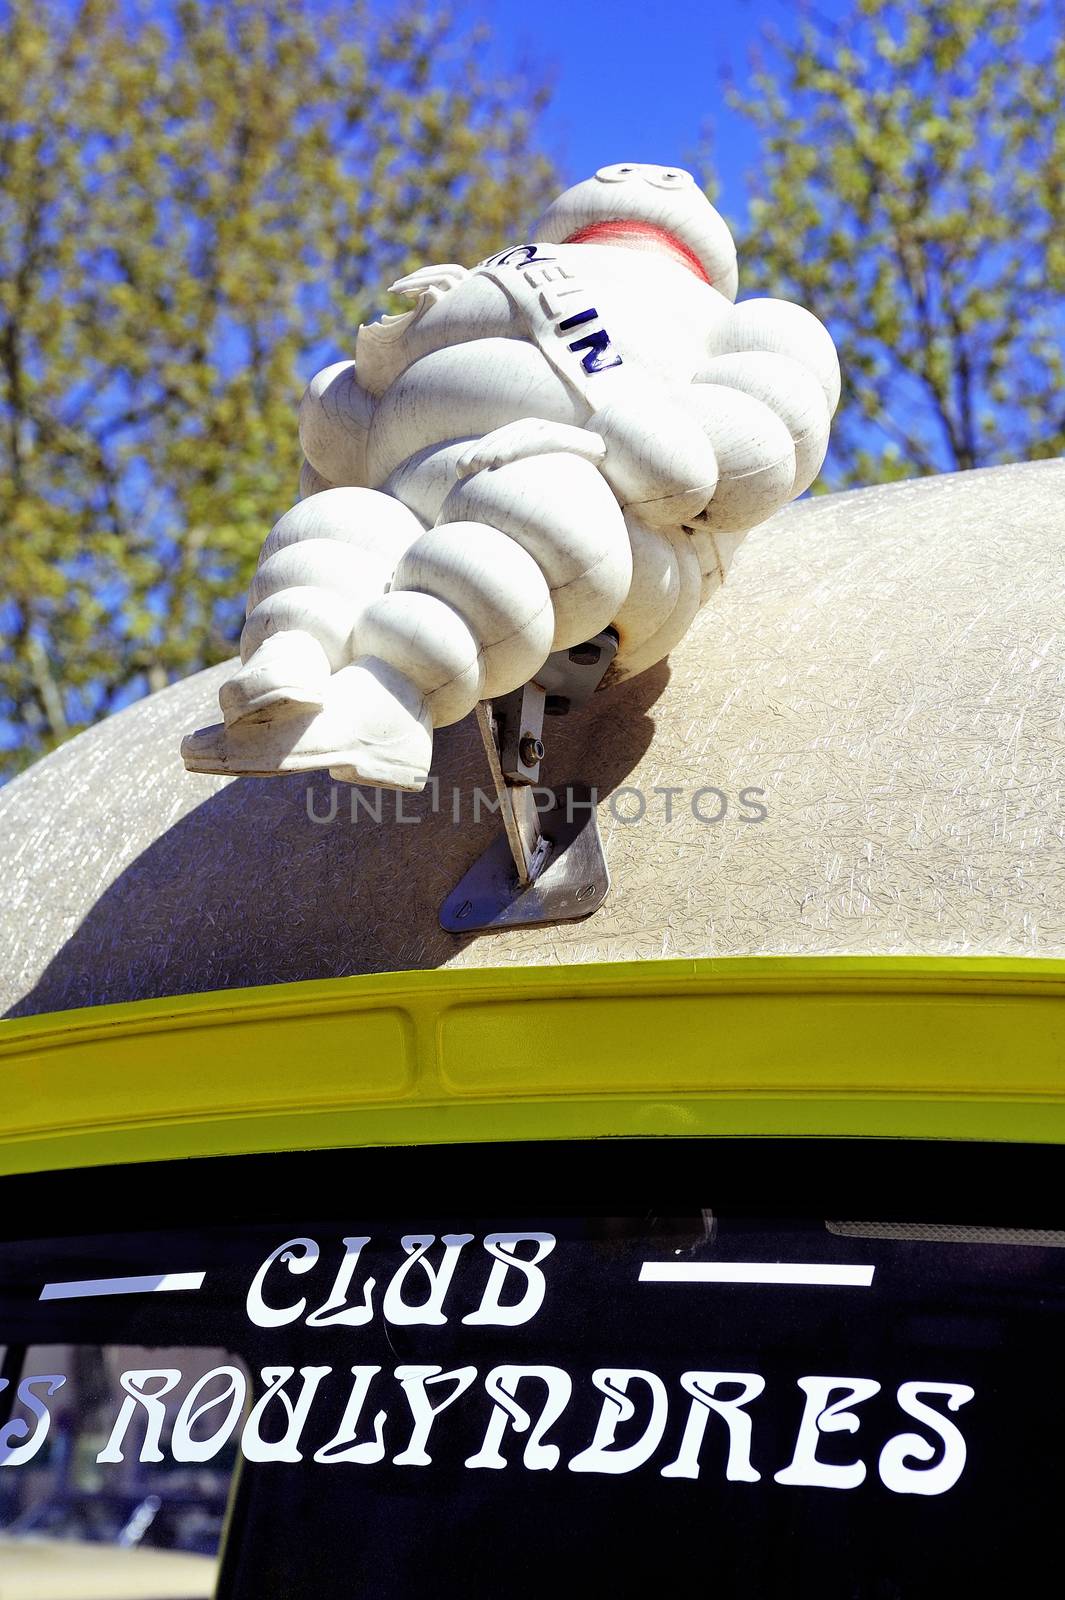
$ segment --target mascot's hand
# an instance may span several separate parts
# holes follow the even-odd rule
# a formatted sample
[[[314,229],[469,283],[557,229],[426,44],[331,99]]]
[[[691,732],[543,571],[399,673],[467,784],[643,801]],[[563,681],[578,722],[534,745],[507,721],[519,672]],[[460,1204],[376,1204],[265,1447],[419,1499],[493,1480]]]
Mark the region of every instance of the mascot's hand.
[[[468,269],[456,263],[446,263],[423,267],[395,281],[390,287],[390,291],[416,300],[428,297],[429,303],[434,303],[468,277]]]
[[[606,454],[606,444],[598,434],[577,426],[533,418],[528,418],[509,423],[487,434],[459,457],[456,470],[459,478],[466,478],[482,470],[500,467],[512,462],[535,456],[561,452],[582,457],[598,466]]]

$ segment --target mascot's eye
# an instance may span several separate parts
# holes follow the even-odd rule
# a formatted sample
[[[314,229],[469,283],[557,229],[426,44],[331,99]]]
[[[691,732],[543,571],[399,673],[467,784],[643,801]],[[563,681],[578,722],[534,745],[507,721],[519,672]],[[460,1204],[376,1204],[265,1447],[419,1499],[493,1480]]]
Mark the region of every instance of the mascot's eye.
[[[674,189],[691,185],[694,181],[690,174],[682,169],[664,169],[656,172],[652,171],[647,174],[647,181],[658,187]]]
[[[596,176],[599,180],[609,182],[623,182],[637,170],[633,164],[619,164],[602,168],[597,171]]]

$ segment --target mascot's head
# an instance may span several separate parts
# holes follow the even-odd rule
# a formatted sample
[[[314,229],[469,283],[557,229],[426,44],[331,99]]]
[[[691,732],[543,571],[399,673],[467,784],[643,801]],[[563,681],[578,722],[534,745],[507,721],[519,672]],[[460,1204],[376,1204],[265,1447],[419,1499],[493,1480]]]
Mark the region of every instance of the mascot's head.
[[[569,188],[550,205],[530,236],[551,243],[600,243],[666,251],[732,301],[737,293],[738,279],[735,246],[727,225],[687,172],[679,168],[623,163],[601,168],[594,177]]]

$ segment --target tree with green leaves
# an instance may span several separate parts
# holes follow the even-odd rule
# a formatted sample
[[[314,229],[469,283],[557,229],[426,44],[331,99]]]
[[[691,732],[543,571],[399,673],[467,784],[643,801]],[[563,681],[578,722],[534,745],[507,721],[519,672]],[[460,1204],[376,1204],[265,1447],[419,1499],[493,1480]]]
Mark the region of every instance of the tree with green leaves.
[[[0,7],[0,770],[9,772],[125,701],[232,653],[242,618],[238,604],[266,530],[295,499],[300,457],[294,410],[309,375],[352,351],[357,324],[387,306],[384,285],[425,260],[477,260],[537,213],[556,186],[548,162],[529,152],[544,94],[534,82],[494,78],[484,33],[409,0],[380,12],[343,0],[183,0],[149,15],[124,0],[9,0]]]
[[[829,325],[839,348],[845,386],[822,486],[833,487],[1061,454],[1065,447],[1065,5],[1061,0],[859,0],[847,17],[833,21],[805,8],[797,38],[768,35],[746,86],[732,88],[731,102],[755,122],[761,145],[740,256],[745,284],[808,305]]]

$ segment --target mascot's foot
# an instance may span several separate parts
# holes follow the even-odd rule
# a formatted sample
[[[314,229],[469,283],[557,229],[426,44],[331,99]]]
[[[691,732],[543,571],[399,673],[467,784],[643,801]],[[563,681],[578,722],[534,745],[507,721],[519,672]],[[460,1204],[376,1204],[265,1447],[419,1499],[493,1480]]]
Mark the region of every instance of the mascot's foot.
[[[227,728],[235,726],[244,719],[265,712],[280,714],[318,711],[323,709],[331,672],[330,663],[320,643],[308,633],[294,630],[275,634],[266,639],[249,659],[219,690],[219,701]]]
[[[432,755],[432,722],[422,694],[393,667],[368,656],[342,669],[329,680],[322,709],[278,712],[269,708],[243,716],[239,721],[199,730],[184,739],[180,750],[188,771],[227,775],[268,776],[326,768],[340,781],[417,792],[425,786]]]

